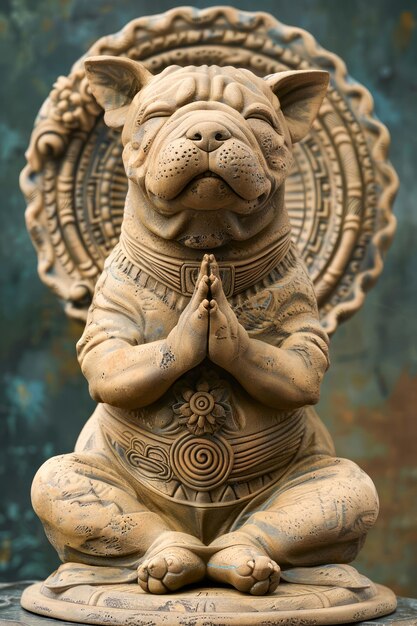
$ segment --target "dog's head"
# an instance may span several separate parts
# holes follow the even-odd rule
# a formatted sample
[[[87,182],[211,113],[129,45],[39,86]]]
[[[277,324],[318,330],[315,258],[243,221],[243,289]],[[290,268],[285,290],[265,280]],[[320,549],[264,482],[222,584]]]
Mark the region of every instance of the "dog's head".
[[[124,146],[123,158],[128,178],[139,187],[146,206],[138,209],[140,218],[149,229],[162,237],[174,239],[190,247],[201,248],[219,247],[231,239],[240,240],[250,238],[270,223],[277,209],[273,199],[292,166],[292,145],[307,134],[323,100],[328,82],[328,73],[314,70],[280,72],[262,79],[245,69],[213,66],[189,67],[170,66],[154,77],[141,63],[125,58],[102,56],[87,59],[85,65],[92,92],[105,111],[105,122],[112,127],[123,127],[122,138]]]

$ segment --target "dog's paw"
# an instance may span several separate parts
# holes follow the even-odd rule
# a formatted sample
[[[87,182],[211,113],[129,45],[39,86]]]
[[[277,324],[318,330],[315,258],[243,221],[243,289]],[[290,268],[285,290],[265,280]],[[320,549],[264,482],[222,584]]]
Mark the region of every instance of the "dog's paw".
[[[201,558],[185,548],[175,547],[171,548],[167,547],[160,552],[141,563],[138,568],[138,583],[144,591],[156,594],[162,594],[177,590],[186,585],[197,582],[204,577],[206,568],[204,563]]]
[[[211,579],[234,586],[237,590],[255,595],[264,595],[273,591],[277,588],[280,578],[280,568],[276,562],[267,556],[258,552],[254,548],[238,546],[226,548],[215,554],[210,560],[208,564],[207,573]]]

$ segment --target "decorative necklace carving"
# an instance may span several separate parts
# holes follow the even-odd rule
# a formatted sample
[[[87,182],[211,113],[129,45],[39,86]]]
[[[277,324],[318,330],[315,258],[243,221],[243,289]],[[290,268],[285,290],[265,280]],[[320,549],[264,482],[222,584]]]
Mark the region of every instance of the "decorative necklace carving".
[[[154,278],[166,286],[183,295],[192,296],[201,263],[201,261],[185,260],[162,254],[160,250],[155,251],[135,239],[124,228],[120,238],[121,249],[132,264],[139,267]],[[231,297],[248,289],[270,273],[288,253],[291,245],[290,230],[286,227],[280,237],[271,244],[256,254],[243,260],[218,261],[219,269],[225,295]]]

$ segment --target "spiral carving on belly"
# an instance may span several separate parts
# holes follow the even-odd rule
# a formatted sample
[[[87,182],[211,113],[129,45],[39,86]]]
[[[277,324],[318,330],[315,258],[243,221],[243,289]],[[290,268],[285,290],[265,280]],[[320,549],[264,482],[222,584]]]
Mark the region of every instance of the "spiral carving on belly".
[[[219,436],[208,436],[196,437],[189,433],[177,439],[171,447],[170,456],[172,469],[179,480],[188,487],[200,491],[208,491],[221,485],[228,477],[232,469],[234,456],[232,448],[224,438]]]

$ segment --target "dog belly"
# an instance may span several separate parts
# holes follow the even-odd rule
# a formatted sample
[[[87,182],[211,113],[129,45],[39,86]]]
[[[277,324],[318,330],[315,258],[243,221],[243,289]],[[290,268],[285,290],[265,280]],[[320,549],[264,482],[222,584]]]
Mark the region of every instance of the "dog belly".
[[[100,403],[79,437],[76,452],[98,452],[106,458],[110,466],[123,477],[136,492],[138,502],[157,514],[174,530],[189,533],[208,543],[217,536],[230,531],[246,513],[263,504],[286,483],[286,477],[295,466],[309,467],[310,458],[333,453],[332,445],[324,427],[312,409],[301,409],[272,424],[270,419],[263,421],[258,419],[256,432],[251,424],[232,435],[223,431],[209,435],[193,435],[185,428],[174,434],[149,431],[130,414]],[[259,411],[263,406],[255,404]]]

